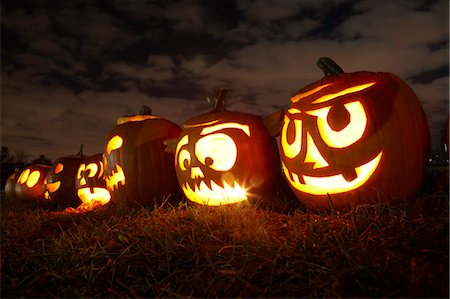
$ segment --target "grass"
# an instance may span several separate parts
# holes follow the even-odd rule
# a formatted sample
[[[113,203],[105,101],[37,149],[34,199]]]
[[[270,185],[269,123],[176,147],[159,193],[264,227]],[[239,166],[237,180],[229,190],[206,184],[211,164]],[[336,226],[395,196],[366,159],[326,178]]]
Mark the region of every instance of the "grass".
[[[1,297],[273,297],[449,297],[449,260],[448,189],[430,194],[422,194],[413,199],[401,201],[393,205],[383,203],[359,207],[345,211],[313,211],[299,205],[290,210],[278,211],[258,209],[254,207],[232,207],[210,208],[193,206],[183,203],[178,206],[157,208],[152,211],[144,208],[118,211],[108,207],[100,207],[93,211],[82,212],[71,210],[56,212],[33,208],[30,204],[2,198],[1,215]]]

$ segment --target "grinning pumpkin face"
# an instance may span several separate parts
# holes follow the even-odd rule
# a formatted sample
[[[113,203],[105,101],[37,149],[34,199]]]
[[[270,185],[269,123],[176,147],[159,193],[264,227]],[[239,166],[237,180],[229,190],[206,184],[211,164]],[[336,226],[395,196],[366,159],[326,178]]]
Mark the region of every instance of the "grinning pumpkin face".
[[[292,104],[285,114],[280,140],[284,174],[291,188],[300,200],[309,205],[320,207],[332,205],[336,207],[366,202],[375,199],[378,192],[391,196],[408,196],[416,191],[422,179],[429,148],[429,132],[424,113],[416,96],[406,84],[394,75],[386,73],[357,72],[349,74],[342,73],[329,76],[304,88],[293,95],[291,99]],[[407,179],[407,184],[398,182]]]
[[[165,152],[164,140],[178,137],[181,130],[178,125],[157,116],[151,115],[151,109],[144,106],[140,114],[122,117],[117,120],[117,125],[112,129],[107,138],[104,156],[106,186],[111,193],[111,202],[120,206],[129,206],[137,204],[143,206],[152,207],[156,204],[161,204],[170,197],[171,201],[179,200],[180,191],[176,180],[175,171],[173,167],[175,155]]]
[[[106,183],[103,176],[104,172],[104,167],[102,159],[102,154],[98,154],[86,158],[80,165],[78,169],[75,185],[77,190],[77,194],[84,206],[89,207],[97,205],[103,205],[109,202],[111,197],[109,192],[106,188]]]
[[[80,155],[75,155],[73,156],[61,157],[54,162],[48,172],[45,181],[45,192],[44,194],[46,199],[52,202],[61,208],[72,207],[76,207],[81,204],[81,202],[77,195],[75,185],[75,180],[79,166],[83,162],[84,157]]]
[[[26,167],[21,173],[16,182],[15,186],[15,190],[16,196],[20,199],[44,199],[44,185],[45,177],[47,173],[51,166],[43,165],[33,164]]]
[[[277,157],[275,139],[270,136],[260,117],[249,114],[228,111],[224,110],[214,111],[192,119],[184,124],[184,130],[177,141],[175,160],[175,164],[179,183],[187,198],[192,202],[204,205],[215,206],[258,200],[264,196],[270,197],[273,192],[275,178],[277,177]]]

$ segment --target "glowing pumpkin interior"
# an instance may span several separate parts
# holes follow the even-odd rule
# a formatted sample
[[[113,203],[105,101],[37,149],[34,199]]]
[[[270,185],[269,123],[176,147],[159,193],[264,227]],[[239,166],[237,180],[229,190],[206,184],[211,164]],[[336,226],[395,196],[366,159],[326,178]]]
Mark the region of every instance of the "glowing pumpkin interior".
[[[324,84],[306,92],[298,94],[291,98],[293,105],[285,115],[281,135],[281,146],[284,156],[288,159],[283,161],[283,168],[285,176],[292,187],[307,194],[317,195],[338,194],[357,189],[366,183],[376,170],[383,156],[383,149],[373,154],[372,158],[351,167],[342,167],[344,173],[334,173],[338,167],[334,167],[327,157],[327,154],[332,158],[328,150],[324,156],[325,149],[331,149],[338,153],[346,150],[361,141],[367,129],[369,120],[368,115],[364,107],[364,101],[360,93],[371,88],[377,82],[369,82],[345,88],[337,92],[327,93],[322,92],[334,83]],[[303,166],[297,167],[308,169],[309,174],[297,173],[285,164],[292,161]],[[301,101],[305,98],[313,96],[321,91],[321,96],[309,103],[302,109]],[[346,101],[338,99],[345,96]]]
[[[105,182],[103,178],[104,169],[102,161],[92,161],[94,162],[80,164],[77,174],[77,195],[81,200],[83,206],[88,206],[103,205],[109,202],[111,197],[110,193],[105,187]]]
[[[45,184],[45,188],[46,190],[44,194],[45,198],[48,199],[50,198],[50,194],[58,191],[61,185],[61,181],[57,181],[49,183],[48,183],[46,179],[44,183]],[[64,169],[64,164],[62,163],[58,163],[55,168],[54,170],[54,174],[60,174]]]
[[[25,184],[28,188],[32,188],[38,183],[39,179],[41,176],[40,172],[37,170],[32,171],[28,168],[22,172],[17,181],[21,184]]]
[[[121,166],[117,164],[115,164],[113,169],[112,169],[111,173],[105,176],[106,186],[108,190],[113,191],[118,189],[120,185],[125,185],[125,175],[123,170]],[[121,148],[123,144],[123,138],[118,135],[115,135],[108,141],[106,147],[106,152],[109,156],[112,152]]]
[[[215,206],[232,204],[248,200],[247,188],[239,182],[239,175],[232,170],[236,165],[239,154],[239,149],[234,136],[238,135],[243,136],[251,137],[250,129],[248,125],[235,122],[229,122],[217,124],[217,120],[211,122],[187,126],[188,130],[196,128],[200,130],[198,139],[196,140],[189,134],[184,135],[179,141],[176,148],[175,161],[177,167],[185,177],[185,181],[181,186],[187,198],[192,201],[204,205]]]

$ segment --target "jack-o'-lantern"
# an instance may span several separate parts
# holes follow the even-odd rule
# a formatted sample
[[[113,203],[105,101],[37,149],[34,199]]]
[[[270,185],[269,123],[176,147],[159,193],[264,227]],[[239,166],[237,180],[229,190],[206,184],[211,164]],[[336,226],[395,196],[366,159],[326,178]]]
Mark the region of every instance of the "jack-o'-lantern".
[[[111,196],[109,192],[106,188],[106,183],[104,179],[104,168],[102,154],[97,154],[92,156],[86,157],[79,167],[78,170],[75,183],[78,197],[82,201],[82,205],[87,208],[91,208],[100,205],[107,204],[110,200]]]
[[[173,167],[174,161],[174,155],[165,151],[164,140],[178,137],[181,131],[180,127],[172,122],[152,114],[149,107],[143,106],[139,114],[135,115],[122,117],[117,120],[117,124],[108,135],[104,154],[105,174],[106,185],[111,194],[111,203],[120,206],[129,206],[138,205],[150,207],[160,205],[166,201],[173,203],[179,200],[181,193],[177,183],[175,171]]]
[[[17,198],[26,200],[30,199],[34,199],[39,200],[44,199],[44,182],[47,174],[51,166],[45,165],[36,164],[32,164],[24,168],[17,180],[15,186],[15,191]]]
[[[78,198],[75,186],[75,179],[80,165],[84,159],[81,148],[78,154],[58,158],[54,162],[48,172],[46,177],[44,186],[45,190],[44,195],[46,200],[60,208],[75,207],[79,206],[82,201]]]
[[[323,79],[309,85],[295,93],[291,98],[292,105],[285,114],[281,135],[281,155],[285,177],[298,199],[309,206],[319,207],[342,207],[398,197],[408,197],[416,192],[423,179],[430,147],[430,138],[427,122],[419,100],[409,86],[395,75],[388,73],[378,73],[362,71],[353,73],[346,73],[329,58],[322,58],[317,62],[326,75]]]
[[[15,185],[20,174],[19,170],[16,168],[12,174],[8,176],[5,186],[5,194],[6,198],[16,198],[15,187]]]
[[[179,183],[185,195],[191,202],[202,205],[215,206],[243,203],[257,203],[266,204],[273,200],[274,191],[281,174],[279,170],[279,157],[275,139],[270,134],[264,123],[263,118],[252,114],[229,111],[225,109],[223,101],[227,91],[221,89],[214,99],[214,105],[212,111],[193,118],[184,123],[184,129],[178,140],[176,145],[175,166]]]

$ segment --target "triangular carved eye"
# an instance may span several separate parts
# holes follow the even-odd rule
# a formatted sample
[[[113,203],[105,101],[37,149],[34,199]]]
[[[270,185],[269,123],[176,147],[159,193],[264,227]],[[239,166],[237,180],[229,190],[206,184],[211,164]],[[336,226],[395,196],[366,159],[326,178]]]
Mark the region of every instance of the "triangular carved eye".
[[[328,123],[331,106],[315,110],[306,111],[306,113],[317,117],[317,124],[321,138],[323,139],[328,146],[335,148],[342,148],[347,147],[356,142],[362,137],[367,126],[367,116],[364,108],[360,101],[356,101],[343,104],[348,113],[345,121],[346,125],[338,131],[334,130]]]

